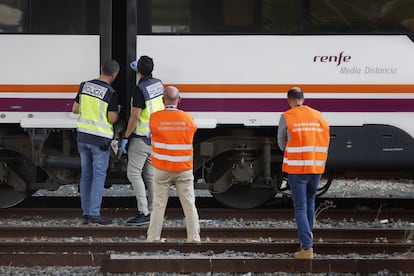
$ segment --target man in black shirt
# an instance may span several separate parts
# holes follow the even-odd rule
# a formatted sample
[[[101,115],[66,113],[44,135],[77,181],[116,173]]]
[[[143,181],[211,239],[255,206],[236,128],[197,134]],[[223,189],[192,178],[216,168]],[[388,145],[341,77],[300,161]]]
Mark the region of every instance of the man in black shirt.
[[[127,221],[127,224],[134,225],[140,225],[149,224],[150,220],[150,212],[152,208],[152,193],[153,169],[150,158],[151,152],[151,135],[149,127],[149,120],[152,113],[164,109],[162,99],[162,95],[164,88],[161,80],[152,77],[152,73],[154,65],[152,58],[145,56],[141,56],[139,60],[131,62],[131,68],[137,72],[137,76],[138,82],[132,97],[132,104],[131,113],[125,133],[125,137],[129,138],[128,147],[128,158],[127,175],[132,185],[137,201],[138,214],[133,218]],[[148,191],[148,199],[146,193],[146,187]]]

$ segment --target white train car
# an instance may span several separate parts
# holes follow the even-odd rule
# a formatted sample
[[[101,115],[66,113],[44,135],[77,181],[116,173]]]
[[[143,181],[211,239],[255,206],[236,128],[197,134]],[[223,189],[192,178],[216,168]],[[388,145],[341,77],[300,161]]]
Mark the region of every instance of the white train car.
[[[141,55],[154,57],[155,67],[153,74],[167,85],[177,85],[183,98],[181,108],[192,113],[199,128],[196,135],[194,169],[196,187],[207,188],[219,202],[234,208],[250,208],[262,205],[287,188],[280,169],[283,153],[277,148],[276,135],[279,115],[287,109],[286,91],[293,86],[299,86],[305,91],[305,103],[323,112],[331,126],[331,141],[326,174],[327,182],[321,184],[320,194],[326,191],[334,177],[341,175],[357,177],[414,177],[414,83],[410,61],[414,59],[414,19],[409,11],[414,9],[414,4],[409,1],[341,1],[299,0],[293,1],[271,0],[211,0],[207,1],[187,0],[127,0],[123,1],[73,0],[33,0],[0,2],[0,153],[2,164],[0,174],[0,206],[7,207],[16,204],[40,188],[55,189],[64,184],[77,183],[79,176],[79,159],[76,148],[76,118],[70,110],[80,82],[98,76],[100,62],[112,57],[121,63],[121,72],[114,85],[121,96],[122,120],[115,128],[122,131],[128,116],[130,98],[136,79],[127,64]],[[108,173],[107,184],[126,183],[126,155],[119,158],[113,155]]]

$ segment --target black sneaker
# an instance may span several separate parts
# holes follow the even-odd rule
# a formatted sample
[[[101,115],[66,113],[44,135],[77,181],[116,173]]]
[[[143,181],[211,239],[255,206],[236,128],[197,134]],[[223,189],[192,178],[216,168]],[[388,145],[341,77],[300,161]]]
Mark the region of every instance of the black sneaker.
[[[145,215],[141,213],[130,219],[126,222],[127,225],[131,225],[138,226],[145,225],[150,223],[150,215]]]
[[[90,223],[94,223],[102,225],[105,225],[112,224],[112,220],[108,218],[105,218],[101,216],[89,216],[88,221]]]
[[[89,222],[89,215],[83,215],[82,217],[81,224],[84,225],[88,224]]]

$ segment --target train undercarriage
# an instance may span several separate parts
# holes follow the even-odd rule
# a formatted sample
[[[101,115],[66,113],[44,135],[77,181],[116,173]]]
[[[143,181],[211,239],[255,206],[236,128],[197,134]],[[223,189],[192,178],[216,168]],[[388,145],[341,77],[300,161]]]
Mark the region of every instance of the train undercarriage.
[[[278,148],[276,140],[276,128],[244,128],[240,126],[226,126],[211,130],[199,130],[195,138],[194,161],[195,188],[200,189],[208,189],[216,200],[227,207],[244,209],[262,206],[273,199],[277,194],[289,195],[289,185],[281,170],[283,154]],[[2,127],[0,138],[0,208],[6,208],[16,205],[39,189],[56,190],[62,185],[78,183],[80,175],[80,161],[76,147],[76,131],[71,129],[27,129],[23,131],[18,128]],[[412,171],[414,154],[414,144],[410,136],[396,128],[385,126],[368,126],[361,127],[351,127],[331,128],[331,142],[326,175],[318,190],[318,196],[327,191],[336,176],[357,177],[413,177]],[[126,177],[127,155],[118,156],[113,152],[108,170],[106,186],[129,183]],[[364,144],[361,139],[372,142]]]

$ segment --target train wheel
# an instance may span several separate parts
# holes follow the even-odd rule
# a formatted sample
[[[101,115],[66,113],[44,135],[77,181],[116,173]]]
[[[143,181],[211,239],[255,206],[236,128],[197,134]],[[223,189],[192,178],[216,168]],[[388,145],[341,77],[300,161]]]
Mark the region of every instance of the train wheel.
[[[31,195],[31,192],[19,192],[14,190],[9,186],[5,185],[1,185],[0,192],[0,208],[7,208],[12,207],[18,204]]]
[[[31,162],[31,161],[19,154],[7,152],[2,152],[0,155],[1,160],[0,167],[0,208],[7,208],[18,204],[31,195],[34,191],[29,191],[27,188],[29,182],[35,182],[36,178],[36,169]]]
[[[232,208],[243,209],[247,209],[259,207],[270,201],[275,196],[275,192],[274,188],[253,188],[246,186],[233,185],[228,189],[224,192],[220,193],[214,193],[213,196],[218,202],[228,207]]]
[[[274,188],[263,185],[260,188],[260,184],[264,184],[260,178],[258,178],[250,185],[236,185],[226,184],[225,190],[223,187],[223,181],[216,181],[216,187],[221,184],[221,190],[217,192],[217,189],[214,192],[210,187],[210,191],[214,198],[220,203],[230,208],[245,209],[260,207],[274,198],[276,192]]]
[[[216,201],[230,208],[247,209],[261,207],[274,198],[276,191],[273,184],[269,183],[259,175],[264,175],[264,171],[254,171],[253,168],[259,168],[264,167],[258,160],[256,164],[254,161],[252,166],[242,166],[238,163],[239,166],[234,166],[225,170],[225,165],[218,167],[221,169],[219,174],[216,171],[215,175],[221,175],[217,178],[211,179],[207,182],[207,186],[210,192]]]

